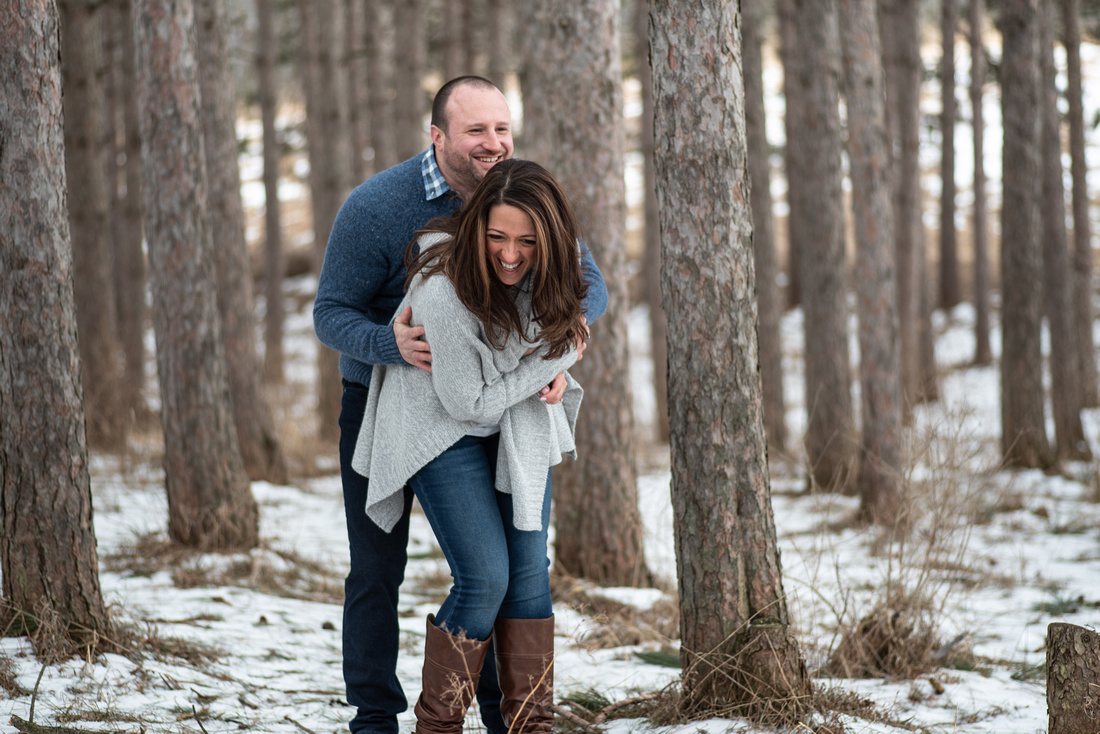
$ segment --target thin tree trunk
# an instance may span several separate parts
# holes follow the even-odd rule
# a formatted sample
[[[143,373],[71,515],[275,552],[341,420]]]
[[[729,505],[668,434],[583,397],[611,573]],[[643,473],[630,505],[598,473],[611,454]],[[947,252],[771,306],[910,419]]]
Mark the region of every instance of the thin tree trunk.
[[[862,434],[859,477],[860,515],[864,520],[890,526],[897,522],[901,498],[901,446],[902,414],[897,329],[895,255],[884,99],[884,72],[882,68],[875,0],[839,0],[838,4],[846,82],[846,98],[856,254],[855,279],[858,300],[859,326]]]
[[[1073,228],[1073,305],[1079,354],[1079,369],[1083,405],[1087,407],[1100,407],[1100,383],[1097,372],[1096,351],[1093,328],[1092,246],[1090,228],[1082,94],[1082,79],[1080,53],[1080,0],[1063,0],[1063,12],[1068,84],[1066,94],[1068,106],[1069,138],[1071,159]]]
[[[351,177],[350,181],[362,182],[371,175],[365,153],[368,146],[367,122],[363,113],[368,92],[365,88],[364,50],[361,44],[365,36],[364,29],[363,4],[358,0],[343,0],[343,10],[345,14],[343,47],[345,52],[343,66],[346,84],[346,94],[348,113],[348,133],[350,145]]]
[[[955,127],[956,119],[955,78],[955,34],[958,21],[957,0],[942,0],[941,29],[943,54],[941,59],[940,76],[942,107],[940,124],[941,132],[941,167],[940,252],[939,305],[946,310],[952,309],[961,301],[955,220],[956,205],[955,162]]]
[[[286,462],[263,387],[260,361],[257,353],[252,280],[246,240],[235,127],[236,119],[236,100],[226,44],[226,13],[224,0],[195,0],[197,52],[200,58],[199,79],[202,104],[202,127],[208,183],[208,207],[218,298],[233,414],[240,451],[249,478],[281,484],[287,481]]]
[[[444,79],[449,80],[461,75],[468,73],[469,65],[465,57],[465,43],[464,22],[467,7],[471,6],[471,0],[450,0],[443,4],[443,57]]]
[[[1095,734],[1100,716],[1100,706],[1095,693],[1100,684],[1100,638],[1094,630],[1066,623],[1048,624],[1046,662],[1047,676],[1048,734]]]
[[[742,49],[744,68],[746,129],[753,218],[753,243],[758,305],[758,337],[765,426],[769,449],[774,452],[783,452],[786,441],[786,434],[780,325],[781,303],[776,281],[778,270],[774,236],[770,167],[770,149],[767,138],[763,80],[762,43],[765,3],[761,0],[743,0],[742,5]]]
[[[648,14],[648,0],[636,0],[634,36],[635,44],[634,54],[637,74],[641,87],[643,103],[640,141],[644,164],[644,245],[643,268],[645,288],[645,300],[649,311],[651,351],[654,373],[653,385],[656,409],[655,424],[655,438],[665,444],[669,439],[669,422],[667,392],[667,322],[662,301],[660,282],[661,265],[659,221],[658,217],[654,160],[653,91],[649,57]]]
[[[795,139],[789,142],[799,161],[799,186],[805,188],[804,194],[792,198],[791,221],[800,220],[802,231],[815,233],[800,253],[805,333],[805,367],[807,422],[805,441],[810,484],[829,491],[845,491],[855,479],[855,443],[847,331],[847,270],[844,241],[838,76],[840,53],[835,4],[830,0],[795,0],[795,20],[800,59],[802,106],[794,120]]]
[[[577,208],[583,234],[605,279],[609,296],[607,310],[595,326],[584,360],[571,370],[586,390],[585,408],[577,424],[578,461],[555,470],[556,514],[555,560],[567,571],[599,583],[636,586],[650,583],[651,577],[644,560],[643,535],[637,496],[632,398],[627,374],[629,358],[626,319],[629,308],[625,270],[625,139],[622,114],[620,3],[616,0],[570,0],[558,3],[528,6],[526,64],[524,82],[526,135],[533,159],[545,161],[565,188]]]
[[[422,82],[426,66],[426,43],[424,29],[424,0],[400,0],[395,7],[395,37],[399,39],[395,56],[395,69],[394,78],[397,95],[395,101],[396,146],[399,160],[404,160],[425,149],[425,134],[423,117],[425,109],[425,94],[422,88]]]
[[[384,0],[364,0],[366,21],[365,50],[367,61],[367,78],[368,104],[370,112],[370,143],[373,153],[373,168],[376,173],[399,163],[395,150],[393,108],[391,97],[393,89],[392,66],[390,48],[392,44],[392,10]]]
[[[169,536],[175,541],[198,548],[253,548],[258,542],[258,514],[240,453],[233,420],[221,322],[218,311],[212,245],[207,212],[207,180],[201,116],[199,72],[195,44],[195,19],[192,4],[186,0],[136,0],[134,7],[139,103],[142,125],[146,228],[148,232],[162,425],[165,439],[165,467],[169,512]]]
[[[653,0],[650,26],[655,101],[656,155],[664,262],[662,281],[669,322],[670,402],[678,408],[672,416],[672,491],[681,613],[681,654],[685,707],[703,709],[720,701],[732,715],[752,714],[790,724],[810,692],[810,682],[788,617],[771,503],[756,340],[756,310],[740,44],[740,13],[722,0]]]
[[[1072,292],[1074,283],[1069,260],[1063,176],[1060,115],[1057,105],[1056,71],[1054,63],[1053,0],[1040,0],[1039,19],[1040,24],[1042,144],[1042,238],[1045,305],[1050,337],[1050,354],[1049,363],[1056,450],[1060,459],[1089,460],[1091,454],[1081,421],[1082,398]]]
[[[1002,448],[1006,465],[1048,468],[1055,460],[1045,430],[1040,339],[1042,291],[1042,256],[1040,211],[1041,135],[1038,0],[1007,0],[1002,4],[1001,27],[1004,48],[1001,77],[1004,130],[1001,279],[1003,348],[1001,364]]]
[[[263,131],[263,178],[265,193],[265,235],[264,260],[265,264],[264,371],[265,382],[282,385],[285,381],[285,359],[283,345],[285,318],[285,307],[283,299],[283,283],[286,259],[281,229],[281,205],[278,192],[279,169],[282,156],[276,125],[278,98],[275,76],[279,47],[274,20],[278,0],[256,0],[258,24],[258,61],[257,65],[258,91]]]
[[[0,581],[4,605],[20,617],[6,620],[5,634],[32,634],[43,614],[56,614],[77,642],[110,636],[110,622],[100,589],[92,509],[75,311],[73,255],[67,209],[58,12],[50,0],[17,0],[9,4],[4,23],[5,42],[20,52],[0,55],[0,104],[19,113],[0,119],[0,139],[4,140],[0,167],[0,267],[0,411]]]
[[[64,85],[65,153],[77,315],[89,444],[117,452],[125,446],[129,420],[124,398],[113,284],[107,170],[107,117],[102,76],[101,31],[102,4],[88,0],[62,0],[58,4],[61,16],[61,56]]]
[[[801,57],[797,43],[795,25],[795,0],[777,0],[777,9],[780,37],[780,56],[784,71],[783,94],[785,102],[785,140],[784,157],[787,192],[788,215],[787,220],[787,291],[786,306],[793,309],[801,305],[802,299],[800,255],[802,243],[811,239],[799,219],[790,215],[790,210],[806,208],[800,197],[805,196],[805,188],[802,184],[802,173],[796,150],[798,135],[796,119],[804,104],[802,100],[808,92],[802,88]]]
[[[481,0],[488,16],[487,24],[489,28],[489,39],[486,45],[488,54],[487,65],[487,74],[489,79],[503,91],[506,87],[507,62],[513,55],[510,32],[512,26],[510,21],[513,10],[513,6],[503,0]],[[471,69],[473,66],[473,56],[469,56]]]
[[[974,176],[973,185],[974,201],[972,218],[974,265],[975,350],[974,363],[978,365],[990,365],[993,359],[990,343],[990,276],[988,222],[984,160],[983,90],[985,71],[985,52],[982,40],[982,33],[985,13],[983,0],[970,0],[969,11],[971,68],[970,94],[972,121]]]

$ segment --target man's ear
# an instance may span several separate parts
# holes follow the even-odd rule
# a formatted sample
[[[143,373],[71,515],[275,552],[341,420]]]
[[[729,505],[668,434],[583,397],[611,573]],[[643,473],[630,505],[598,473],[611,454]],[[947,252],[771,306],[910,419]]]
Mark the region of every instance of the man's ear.
[[[445,135],[441,128],[433,124],[430,129],[430,137],[436,148],[442,147],[441,144],[445,139]]]

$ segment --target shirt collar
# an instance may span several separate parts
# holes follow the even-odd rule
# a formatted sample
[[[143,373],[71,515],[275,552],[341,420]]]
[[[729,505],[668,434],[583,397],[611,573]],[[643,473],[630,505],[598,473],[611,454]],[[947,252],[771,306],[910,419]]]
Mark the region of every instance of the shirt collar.
[[[423,153],[421,160],[422,175],[425,191],[426,200],[430,201],[439,198],[452,190],[439,169],[435,156],[434,144]]]

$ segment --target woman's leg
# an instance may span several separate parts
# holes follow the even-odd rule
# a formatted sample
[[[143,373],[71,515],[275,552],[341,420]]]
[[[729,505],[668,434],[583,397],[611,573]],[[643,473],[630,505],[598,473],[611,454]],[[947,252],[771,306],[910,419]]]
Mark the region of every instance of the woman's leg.
[[[499,612],[499,617],[522,619],[544,619],[552,614],[551,597],[549,584],[548,529],[550,514],[550,477],[548,473],[543,499],[542,518],[542,529],[538,531],[523,531],[516,529],[513,523],[513,502],[511,494],[497,493],[497,501],[507,542],[509,563],[509,579],[508,590]]]
[[[476,640],[488,640],[508,588],[509,578],[509,547],[494,488],[496,436],[486,438],[465,436],[413,476],[409,482],[419,501],[450,567],[453,583],[449,595],[436,615],[435,625],[454,634],[463,633]]]

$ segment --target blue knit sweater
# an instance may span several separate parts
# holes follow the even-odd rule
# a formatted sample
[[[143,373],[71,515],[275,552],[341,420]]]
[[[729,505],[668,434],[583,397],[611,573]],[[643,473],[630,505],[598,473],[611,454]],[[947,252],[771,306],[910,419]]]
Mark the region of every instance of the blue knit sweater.
[[[322,343],[340,353],[339,369],[345,379],[364,385],[370,384],[372,364],[403,364],[389,320],[402,299],[405,276],[404,253],[416,231],[434,217],[452,215],[462,203],[454,191],[449,191],[436,198],[428,200],[422,168],[424,153],[418,155],[374,176],[356,188],[341,207],[329,237],[313,310],[315,332]],[[607,291],[602,276],[589,251],[585,247],[582,265],[589,290],[583,307],[590,323],[603,314],[607,306]]]

